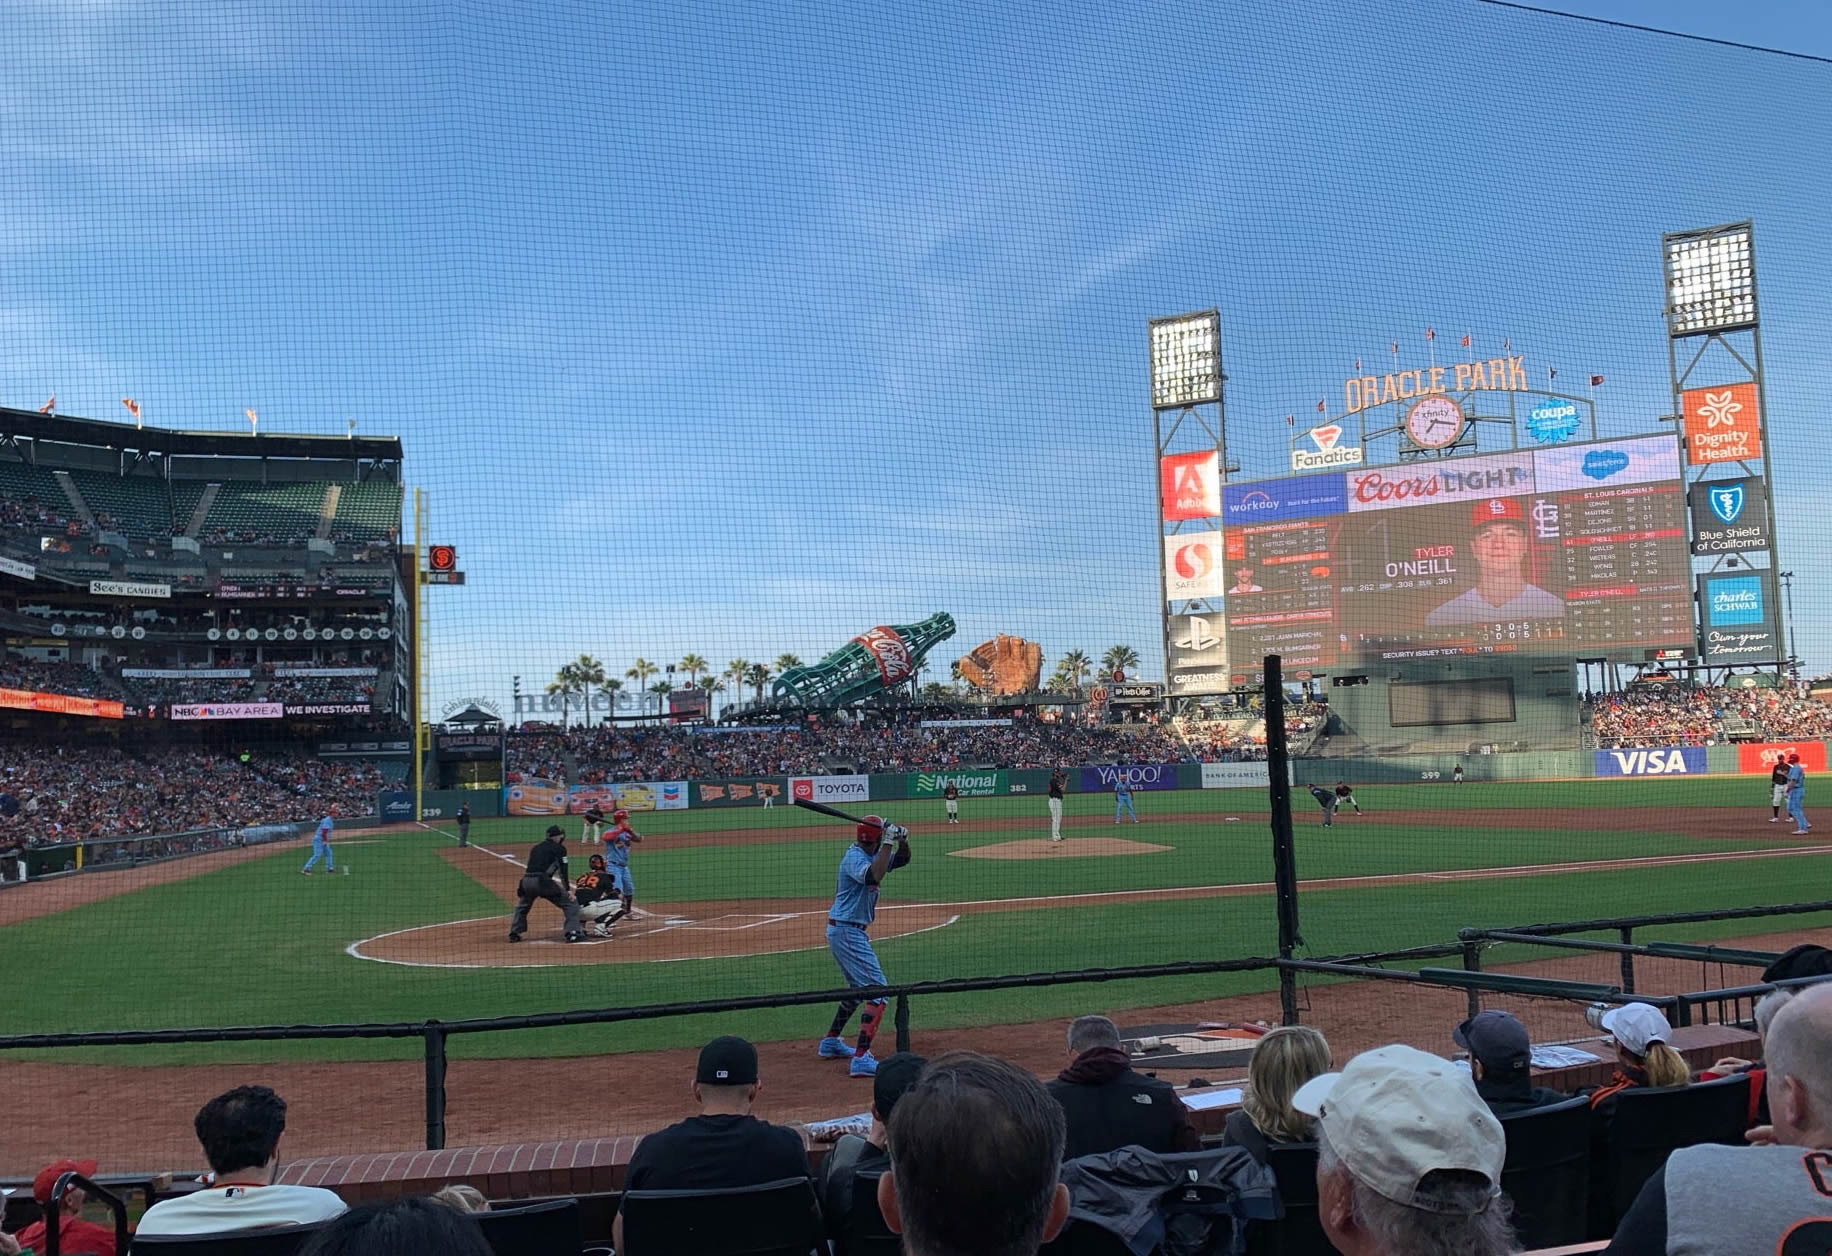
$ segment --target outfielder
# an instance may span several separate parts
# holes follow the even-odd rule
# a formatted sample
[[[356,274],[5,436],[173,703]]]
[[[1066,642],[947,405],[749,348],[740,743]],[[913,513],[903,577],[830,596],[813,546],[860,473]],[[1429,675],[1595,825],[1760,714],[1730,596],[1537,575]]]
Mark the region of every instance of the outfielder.
[[[908,830],[870,814],[857,824],[854,842],[840,860],[835,897],[826,925],[826,942],[849,987],[856,988],[889,984],[866,934],[874,919],[880,884],[889,871],[909,864]],[[878,1065],[869,1048],[884,1011],[884,999],[865,1001],[855,1050],[847,1045],[842,1036],[859,1000],[849,999],[840,1002],[827,1034],[817,1048],[822,1059],[849,1059],[851,1077],[872,1077]]]
[[[1786,802],[1788,786],[1789,765],[1785,756],[1778,756],[1771,770],[1771,813],[1770,824],[1779,822],[1781,811]]]
[[[529,910],[535,899],[545,899],[561,909],[565,919],[565,941],[570,942],[584,941],[577,901],[570,892],[567,878],[564,830],[558,824],[547,827],[545,839],[533,847],[518,886],[518,901],[508,933],[508,941],[519,943],[526,929]]]
[[[633,880],[629,861],[631,845],[642,841],[642,837],[628,826],[628,812],[620,808],[612,813],[615,828],[603,839],[610,883],[620,897],[621,908],[604,923],[607,927],[630,915],[633,903]]]
[[[300,872],[305,875],[310,875],[314,866],[322,858],[326,872],[335,872],[334,861],[330,842],[333,828],[333,811],[328,811],[319,822],[312,839],[312,854]]]
[[[619,902],[612,879],[606,869],[605,855],[594,852],[589,859],[590,871],[575,882],[574,889],[581,921],[591,926],[591,932],[599,938],[612,938],[610,923],[606,918],[619,909]]]
[[[1336,794],[1328,790],[1311,783],[1307,788],[1323,810],[1323,827],[1332,827],[1334,813],[1338,804],[1338,800]]]

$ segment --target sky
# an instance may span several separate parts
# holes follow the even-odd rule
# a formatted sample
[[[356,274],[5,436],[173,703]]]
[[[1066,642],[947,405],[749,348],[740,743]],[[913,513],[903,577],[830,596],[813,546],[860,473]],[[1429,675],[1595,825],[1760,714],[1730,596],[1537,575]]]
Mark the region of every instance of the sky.
[[[1047,657],[1129,643],[1160,676],[1158,539],[1144,332],[1149,317],[1217,306],[1222,312],[1230,452],[1245,479],[1281,472],[1290,427],[1338,401],[1355,359],[1417,367],[1467,333],[1481,357],[1510,342],[1533,376],[1606,377],[1595,396],[1605,436],[1651,431],[1668,410],[1659,235],[1749,217],[1756,228],[1783,565],[1795,570],[1795,625],[1809,670],[1832,668],[1832,534],[1818,524],[1832,398],[1824,137],[1832,128],[1832,66],[1579,23],[1462,0],[1298,0],[1285,4],[939,2],[905,10],[836,4],[131,3],[0,0],[0,175],[13,194],[0,221],[0,403],[114,420],[133,396],[151,425],[240,431],[253,407],[264,431],[397,434],[428,507],[427,539],[458,546],[468,585],[429,591],[429,702],[541,688],[561,662],[587,651],[618,674],[634,660],[816,658],[868,627],[950,611],[960,631],[930,658],[937,669],[995,631],[1037,639]],[[1832,57],[1832,11],[1820,3],[1573,0],[1574,11]]]

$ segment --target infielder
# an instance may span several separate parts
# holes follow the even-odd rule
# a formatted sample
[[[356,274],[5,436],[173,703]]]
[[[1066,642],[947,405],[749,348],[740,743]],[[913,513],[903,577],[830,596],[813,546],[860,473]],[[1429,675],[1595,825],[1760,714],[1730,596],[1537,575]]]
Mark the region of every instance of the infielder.
[[[312,839],[312,854],[300,872],[305,875],[310,875],[313,868],[322,858],[326,872],[335,872],[331,843],[331,838],[333,827],[333,811],[328,811],[318,823]]]
[[[1133,824],[1139,823],[1134,805],[1132,791],[1128,782],[1121,776],[1115,776],[1114,792],[1116,803],[1114,824],[1118,825],[1121,821],[1122,812],[1129,813]]]
[[[1785,756],[1778,756],[1771,770],[1771,814],[1770,823],[1779,822],[1781,811],[1785,804],[1788,787],[1789,765]]]
[[[1805,772],[1797,753],[1789,753],[1788,761],[1787,810],[1797,826],[1792,835],[1805,835],[1811,831],[1804,812],[1804,796]]]
[[[615,826],[609,835],[603,838],[608,866],[607,870],[611,884],[620,897],[621,908],[605,922],[607,927],[630,915],[633,903],[633,880],[629,861],[631,845],[642,841],[642,837],[629,827],[627,811],[619,808],[611,815]]]
[[[567,878],[564,830],[557,824],[547,827],[545,839],[533,847],[518,886],[518,901],[508,933],[510,943],[519,943],[526,929],[529,910],[535,899],[545,899],[561,909],[565,919],[565,940],[570,943],[584,941],[577,901],[570,892]]]
[[[857,988],[889,984],[866,934],[874,919],[880,884],[889,871],[909,864],[908,830],[870,814],[857,824],[854,844],[848,848],[839,864],[835,898],[827,920],[826,941],[849,987]],[[851,1077],[870,1077],[876,1074],[877,1062],[869,1050],[885,1007],[883,998],[865,1002],[855,1051],[841,1036],[860,1001],[850,998],[840,1003],[827,1034],[818,1045],[818,1055],[824,1059],[849,1059]]]
[[[1058,768],[1052,771],[1048,787],[1048,805],[1051,823],[1051,842],[1062,842],[1061,825],[1064,795],[1066,788],[1066,777],[1062,769]]]
[[[606,869],[606,861],[603,854],[593,853],[589,860],[590,871],[574,883],[574,895],[577,901],[581,921],[591,926],[591,932],[598,937],[609,938],[613,937],[607,917],[617,910],[619,902],[612,879]]]
[[[1352,788],[1343,781],[1339,781],[1334,790],[1337,808],[1346,805],[1352,807],[1355,815],[1359,816],[1363,814],[1362,810],[1353,795]]]
[[[953,781],[949,781],[944,790],[946,820],[948,824],[959,824],[959,793],[957,785]]]
[[[1331,791],[1311,783],[1307,788],[1322,808],[1323,814],[1323,827],[1333,827],[1333,816],[1338,803],[1337,796]]]

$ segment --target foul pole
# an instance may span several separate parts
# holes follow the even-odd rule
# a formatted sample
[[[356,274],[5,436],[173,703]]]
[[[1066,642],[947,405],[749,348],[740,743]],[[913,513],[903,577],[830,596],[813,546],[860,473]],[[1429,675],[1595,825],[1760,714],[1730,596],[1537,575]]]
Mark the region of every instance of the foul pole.
[[[423,572],[424,536],[424,491],[416,486],[414,493],[414,537],[412,549],[412,575],[414,658],[412,721],[414,820],[418,821],[423,815],[424,724],[422,720],[425,652],[423,643],[424,619],[422,605],[426,587]]]

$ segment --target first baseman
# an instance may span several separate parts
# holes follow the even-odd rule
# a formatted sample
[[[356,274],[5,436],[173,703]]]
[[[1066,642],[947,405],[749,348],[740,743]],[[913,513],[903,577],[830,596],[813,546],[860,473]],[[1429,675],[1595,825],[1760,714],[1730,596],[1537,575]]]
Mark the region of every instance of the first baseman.
[[[1362,810],[1353,795],[1352,787],[1340,780],[1335,787],[1336,807],[1351,806],[1357,816],[1362,815]]]
[[[1771,770],[1771,814],[1770,823],[1779,822],[1780,815],[1786,801],[1788,787],[1789,765],[1785,756],[1778,756]]]
[[[302,874],[310,875],[314,866],[322,858],[326,872],[335,872],[331,843],[331,838],[333,827],[333,813],[328,810],[318,823],[312,841],[312,854],[302,869]]]
[[[889,984],[868,939],[867,930],[874,919],[880,884],[889,871],[909,864],[908,830],[871,814],[860,819],[855,832],[855,843],[848,848],[839,864],[835,898],[827,920],[826,941],[849,987],[858,988]],[[861,1005],[855,998],[842,1001],[817,1052],[822,1059],[850,1059],[850,1076],[867,1078],[876,1074],[877,1062],[869,1050],[885,1006],[882,998],[866,1001],[855,1049],[847,1045],[842,1036],[853,1013]]]

